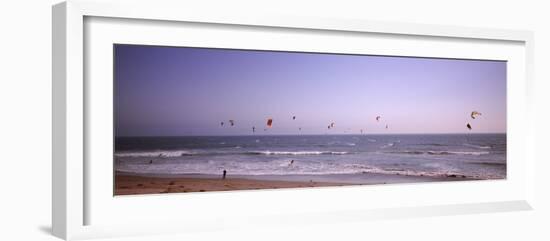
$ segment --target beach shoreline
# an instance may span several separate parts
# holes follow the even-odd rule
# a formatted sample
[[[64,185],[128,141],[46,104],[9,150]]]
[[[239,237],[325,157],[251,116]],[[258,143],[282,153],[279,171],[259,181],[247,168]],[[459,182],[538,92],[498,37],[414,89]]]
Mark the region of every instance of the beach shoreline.
[[[115,186],[114,195],[128,195],[151,194],[174,193],[202,192],[221,191],[252,190],[271,189],[294,188],[330,187],[341,186],[368,185],[406,183],[417,182],[438,182],[453,181],[476,180],[457,176],[431,177],[406,176],[402,175],[374,174],[346,174],[324,175],[271,175],[245,176],[241,175],[229,176],[225,179],[217,175],[192,174],[170,175],[140,174],[124,172],[115,172]]]
[[[258,180],[236,177],[228,177],[225,179],[211,175],[183,175],[178,177],[174,176],[161,177],[157,175],[141,175],[126,173],[117,173],[115,176],[115,195],[159,194],[164,193],[176,193],[199,192],[245,190],[273,189],[286,188],[324,187],[335,186],[343,186],[349,184],[339,183],[293,181],[263,180]]]

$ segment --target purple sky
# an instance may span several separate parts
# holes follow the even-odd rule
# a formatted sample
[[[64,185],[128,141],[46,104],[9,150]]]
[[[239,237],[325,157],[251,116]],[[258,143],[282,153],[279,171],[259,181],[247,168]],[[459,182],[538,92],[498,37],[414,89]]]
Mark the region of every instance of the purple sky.
[[[115,130],[117,136],[214,135],[252,135],[252,126],[256,127],[256,134],[330,134],[359,133],[361,128],[366,133],[468,133],[506,132],[506,62],[423,58],[394,57],[260,51],[126,45],[115,45]],[[273,128],[263,132],[268,117],[273,118]],[[468,115],[474,110],[481,112],[482,116],[474,120]],[[335,128],[328,130],[326,126],[335,121]],[[467,131],[466,123],[471,123],[473,131]],[[229,127],[229,119],[235,120],[235,126]],[[379,123],[375,119],[377,114],[382,117]]]

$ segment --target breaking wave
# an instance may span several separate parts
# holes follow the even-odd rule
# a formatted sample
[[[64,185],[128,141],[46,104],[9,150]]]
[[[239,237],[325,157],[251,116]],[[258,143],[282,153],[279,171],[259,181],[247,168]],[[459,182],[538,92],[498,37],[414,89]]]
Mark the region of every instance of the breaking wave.
[[[229,152],[217,151],[211,152],[185,151],[180,150],[176,151],[160,151],[138,152],[123,152],[115,153],[115,157],[156,157],[165,158],[185,156],[198,156],[221,155],[293,155],[291,156],[300,155],[343,155],[350,154],[350,152],[338,151],[268,151],[270,150],[262,151],[233,152]],[[241,149],[238,145],[235,149]]]
[[[260,166],[249,163],[248,164],[242,163],[236,165],[228,171],[233,175],[247,175],[251,176],[264,175],[323,175],[346,174],[367,175],[372,174],[393,175],[423,177],[444,178],[492,179],[504,178],[502,176],[486,174],[469,174],[458,172],[439,170],[426,171],[416,170],[408,170],[392,168],[383,168],[366,165],[354,164],[348,164],[336,168],[329,166],[316,167],[298,162],[293,163],[296,166],[289,166],[288,161],[276,161],[265,165]],[[224,169],[214,165],[197,165],[189,164],[184,166],[178,165],[168,165],[120,165],[115,169],[119,171],[140,174],[165,174],[180,175],[201,173],[202,174],[219,175],[220,171]],[[249,171],[254,169],[254,172]]]
[[[475,145],[466,143],[465,142],[464,146],[473,147],[473,148],[482,149],[491,149],[491,146],[489,146]]]
[[[123,152],[115,153],[116,158],[117,157],[170,157],[187,156],[194,155],[195,153],[188,151],[149,151],[147,152]]]
[[[389,152],[387,153],[400,154],[423,155],[425,154],[430,155],[474,155],[476,156],[490,154],[490,152],[486,151],[481,151],[477,152],[473,151],[396,151],[394,152]]]
[[[349,152],[345,152],[327,151],[249,151],[251,152],[247,152],[247,154],[256,155],[342,155],[349,154]]]

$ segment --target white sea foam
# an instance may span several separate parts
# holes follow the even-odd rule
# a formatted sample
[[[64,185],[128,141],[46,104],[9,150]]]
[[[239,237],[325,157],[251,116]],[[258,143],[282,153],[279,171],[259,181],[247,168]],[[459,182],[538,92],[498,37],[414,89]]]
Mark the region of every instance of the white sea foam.
[[[477,155],[475,156],[490,154],[490,152],[482,151],[484,152],[478,152],[460,151],[429,151],[426,153],[433,155]]]
[[[141,174],[171,174],[175,175],[182,174],[200,174],[219,175],[223,170],[227,170],[231,175],[248,175],[252,176],[261,175],[320,175],[343,174],[373,174],[396,175],[420,177],[431,177],[438,178],[453,177],[483,179],[493,179],[504,178],[502,176],[491,174],[478,174],[474,173],[466,174],[460,172],[449,170],[434,170],[430,171],[422,170],[407,170],[396,168],[382,168],[373,166],[357,164],[349,164],[337,167],[322,164],[313,166],[296,161],[291,165],[289,160],[277,160],[263,165],[256,163],[243,163],[237,164],[235,163],[222,165],[214,163],[209,163],[209,165],[184,164],[146,165],[148,164],[132,165],[118,165],[115,170],[120,171]]]
[[[392,142],[390,143],[389,143],[381,147],[381,148],[385,149],[383,148],[393,147],[396,143],[397,142]]]
[[[477,151],[479,152],[473,151],[439,151],[433,150],[429,151],[411,150],[406,150],[404,151],[398,151],[388,152],[386,153],[399,154],[403,154],[420,155],[424,154],[433,155],[474,155],[476,156],[490,154],[490,152],[486,151]]]
[[[464,146],[472,147],[480,149],[491,149],[491,146],[474,145],[473,144],[465,143]]]
[[[145,152],[141,151],[135,152],[121,152],[115,153],[115,156],[123,158],[128,157],[155,157],[166,158],[188,156],[197,156],[220,155],[343,155],[350,154],[350,152],[338,151],[271,151],[267,150],[263,151],[248,151],[234,152],[212,151],[208,152],[202,151],[178,150],[168,151],[164,150],[162,151],[149,151]],[[235,149],[241,149],[242,147],[236,145]]]
[[[145,151],[135,152],[123,152],[115,153],[116,158],[117,157],[171,157],[186,156],[195,154],[195,153],[188,151],[176,150],[178,151],[151,151],[143,152]]]
[[[325,151],[250,151],[249,154],[264,155],[342,155],[349,154],[349,152],[326,151]]]

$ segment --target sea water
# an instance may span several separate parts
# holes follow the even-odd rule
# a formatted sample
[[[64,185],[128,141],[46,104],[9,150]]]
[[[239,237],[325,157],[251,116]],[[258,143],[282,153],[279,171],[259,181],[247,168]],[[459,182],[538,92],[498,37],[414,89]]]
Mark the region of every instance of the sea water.
[[[309,175],[360,174],[371,173],[414,176],[429,176],[436,177],[453,175],[478,179],[506,179],[506,134],[406,134],[402,135],[310,135],[214,136],[160,137],[118,137],[115,141],[115,170],[139,174],[167,175],[182,174],[204,174],[219,175],[225,170],[232,175]]]

